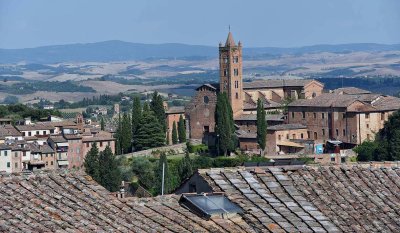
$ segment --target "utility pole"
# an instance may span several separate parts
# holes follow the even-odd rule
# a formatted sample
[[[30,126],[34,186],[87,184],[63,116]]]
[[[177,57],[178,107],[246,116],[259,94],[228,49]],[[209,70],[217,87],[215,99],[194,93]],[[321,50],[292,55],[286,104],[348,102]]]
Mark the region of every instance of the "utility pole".
[[[162,186],[161,195],[164,195],[164,183],[165,169],[165,163],[163,163],[162,168]]]

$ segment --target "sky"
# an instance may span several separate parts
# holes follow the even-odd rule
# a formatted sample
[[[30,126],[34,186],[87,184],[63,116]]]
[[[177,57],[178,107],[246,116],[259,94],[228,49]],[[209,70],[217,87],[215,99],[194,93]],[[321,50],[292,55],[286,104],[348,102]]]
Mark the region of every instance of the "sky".
[[[152,44],[157,43],[179,43],[217,46],[219,42],[226,39],[229,25],[236,41],[241,40],[245,47],[296,47],[319,44],[366,43],[400,44],[400,0],[229,0],[65,0],[0,0],[0,48],[21,48],[76,43],[86,43],[113,40]]]

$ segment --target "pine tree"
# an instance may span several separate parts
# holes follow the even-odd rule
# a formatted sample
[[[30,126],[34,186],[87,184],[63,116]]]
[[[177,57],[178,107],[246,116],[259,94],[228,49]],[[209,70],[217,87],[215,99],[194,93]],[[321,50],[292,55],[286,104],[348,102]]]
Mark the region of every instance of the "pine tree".
[[[154,115],[152,111],[144,111],[140,120],[136,136],[135,145],[138,150],[143,150],[155,147],[164,146],[165,144],[165,135],[160,124],[159,123],[157,119]]]
[[[265,110],[263,106],[263,101],[259,98],[257,101],[257,141],[261,149],[261,155],[264,156],[264,152],[266,145],[266,133],[267,129],[266,118],[266,114]]]
[[[104,119],[102,116],[100,124],[101,126],[101,130],[104,131],[105,129],[105,124]]]
[[[132,113],[131,112],[132,118],[132,131],[133,135],[136,133],[139,122],[141,117],[142,111],[140,100],[141,99],[137,96],[135,96],[133,100]]]
[[[148,103],[146,101],[143,105],[143,112],[149,112],[150,111],[150,107]]]
[[[178,142],[178,137],[177,132],[176,123],[174,120],[173,124],[172,135],[172,142],[173,144],[177,144]]]
[[[178,124],[178,128],[179,142],[181,143],[185,143],[186,141],[186,133],[185,122],[182,115],[181,114],[179,120]]]
[[[164,133],[165,133],[167,128],[166,123],[166,118],[164,106],[162,97],[157,93],[159,92],[155,91],[152,96],[152,100],[150,104],[150,107],[152,111],[153,111],[159,122],[162,127]]]
[[[96,143],[93,143],[91,148],[87,154],[86,153],[84,164],[85,172],[93,178],[94,180],[99,181],[99,165],[100,167],[99,160],[99,151]]]
[[[178,166],[178,171],[181,181],[182,181],[192,176],[193,172],[192,162],[189,156],[189,154],[187,150],[185,156],[185,157],[181,159],[181,160]]]
[[[167,158],[165,153],[162,153],[158,162],[158,165],[156,169],[156,188],[157,192],[161,193],[162,187],[163,167],[163,163],[164,165],[164,194],[166,194],[173,190],[172,189],[170,179],[170,173],[168,167],[168,163]]]
[[[118,163],[109,146],[105,146],[107,147],[101,152],[100,151],[99,162],[99,178],[100,176],[99,182],[103,187],[112,192],[118,191],[121,184],[121,176],[120,171],[118,167]]]

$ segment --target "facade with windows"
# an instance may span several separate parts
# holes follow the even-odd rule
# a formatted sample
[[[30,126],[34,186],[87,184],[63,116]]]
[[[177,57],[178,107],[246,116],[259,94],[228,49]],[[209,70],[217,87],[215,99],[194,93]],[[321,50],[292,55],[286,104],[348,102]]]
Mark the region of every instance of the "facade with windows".
[[[0,145],[0,172],[4,172],[11,173],[12,171],[12,158],[11,147],[3,144],[4,145]]]

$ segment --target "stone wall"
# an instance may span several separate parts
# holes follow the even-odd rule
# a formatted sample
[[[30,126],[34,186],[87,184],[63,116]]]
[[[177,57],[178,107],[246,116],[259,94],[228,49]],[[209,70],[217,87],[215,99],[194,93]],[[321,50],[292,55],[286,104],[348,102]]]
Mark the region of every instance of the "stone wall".
[[[141,151],[131,153],[120,155],[117,156],[123,156],[127,158],[133,157],[146,156],[151,156],[153,151],[168,151],[172,150],[176,152],[178,154],[184,153],[186,148],[186,143],[180,143],[182,144],[168,145],[170,146],[159,147]]]

